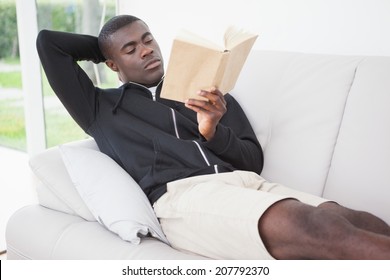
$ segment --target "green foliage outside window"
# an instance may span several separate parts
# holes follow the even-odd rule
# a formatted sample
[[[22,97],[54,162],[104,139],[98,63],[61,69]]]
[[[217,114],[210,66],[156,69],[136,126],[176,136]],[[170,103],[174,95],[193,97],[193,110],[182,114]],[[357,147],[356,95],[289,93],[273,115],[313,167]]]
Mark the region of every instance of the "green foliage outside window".
[[[0,0],[0,7],[0,120],[0,145],[26,151],[26,139],[23,100],[21,93],[22,83],[21,78],[17,26],[16,5],[15,0]],[[37,0],[37,8],[38,30],[45,29],[72,32],[82,32],[83,22],[92,22],[83,12],[84,7],[90,11],[89,16],[94,16],[93,25],[100,21],[101,1],[95,0]],[[45,115],[47,146],[51,147],[62,143],[86,137],[85,133],[78,127],[61,105],[52,105],[56,98],[49,85],[44,75],[43,78],[43,89],[45,101]],[[101,66],[99,71],[103,86],[111,86],[117,84],[117,77]],[[115,14],[115,0],[106,0],[106,20]],[[99,30],[97,26],[94,30]]]

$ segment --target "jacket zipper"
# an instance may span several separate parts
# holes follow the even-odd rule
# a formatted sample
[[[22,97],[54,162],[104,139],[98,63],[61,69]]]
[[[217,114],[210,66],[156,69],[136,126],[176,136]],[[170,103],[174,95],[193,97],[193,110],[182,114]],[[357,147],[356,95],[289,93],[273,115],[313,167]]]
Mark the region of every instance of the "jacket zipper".
[[[176,116],[175,112],[173,108],[170,108],[171,110],[173,122],[174,126],[175,134],[178,139],[180,139],[180,134],[179,136],[177,125]]]
[[[207,157],[199,143],[194,140],[193,141],[196,145],[202,156],[204,160],[208,166],[212,166],[211,165],[208,160]],[[214,171],[216,175],[217,174],[219,173],[218,169],[218,165],[215,164],[213,167],[214,167]]]
[[[171,109],[173,123],[174,127],[175,135],[179,140],[180,138],[180,137],[177,126],[176,114],[174,109],[173,108],[169,108]],[[203,158],[207,166],[211,166],[210,162],[209,162],[205,153],[199,143],[194,140],[191,141],[194,142]],[[214,171],[217,175],[219,173],[218,168],[218,167],[215,163],[214,167]]]
[[[211,166],[206,156],[199,143],[194,140],[193,141],[196,145],[202,156],[204,160],[208,166]]]

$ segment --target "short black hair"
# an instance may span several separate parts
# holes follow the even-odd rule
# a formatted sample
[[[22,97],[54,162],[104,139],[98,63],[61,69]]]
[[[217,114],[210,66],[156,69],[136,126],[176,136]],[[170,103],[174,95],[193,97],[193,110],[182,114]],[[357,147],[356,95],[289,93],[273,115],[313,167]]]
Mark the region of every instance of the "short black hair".
[[[140,19],[134,16],[130,15],[119,15],[113,17],[106,22],[102,28],[99,34],[98,38],[98,42],[100,50],[105,58],[109,60],[110,56],[109,50],[111,42],[110,38],[112,34],[119,30],[121,28],[136,21],[140,20]]]

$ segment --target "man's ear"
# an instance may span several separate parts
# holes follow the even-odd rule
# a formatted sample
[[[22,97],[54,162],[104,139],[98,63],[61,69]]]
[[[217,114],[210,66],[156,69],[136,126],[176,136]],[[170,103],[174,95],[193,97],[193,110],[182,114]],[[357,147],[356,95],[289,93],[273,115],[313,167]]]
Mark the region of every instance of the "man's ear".
[[[116,72],[120,71],[119,70],[115,63],[110,59],[109,59],[105,61],[105,64],[112,70]]]

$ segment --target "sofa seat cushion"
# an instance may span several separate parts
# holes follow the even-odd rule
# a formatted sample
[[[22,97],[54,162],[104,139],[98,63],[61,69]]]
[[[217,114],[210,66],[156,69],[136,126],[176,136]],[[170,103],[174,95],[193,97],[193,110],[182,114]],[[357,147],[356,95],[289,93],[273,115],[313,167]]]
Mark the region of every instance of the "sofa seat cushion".
[[[47,260],[51,259],[64,260],[68,259],[77,260],[102,260],[147,259],[151,260],[166,259],[205,259],[201,256],[177,251],[166,244],[154,238],[145,238],[139,245],[135,245],[129,242],[124,241],[114,234],[103,227],[97,222],[92,222],[86,221],[80,217],[70,215],[43,207],[39,205],[31,205],[20,209],[11,217],[7,225],[6,239],[7,241],[7,259],[40,259]]]

